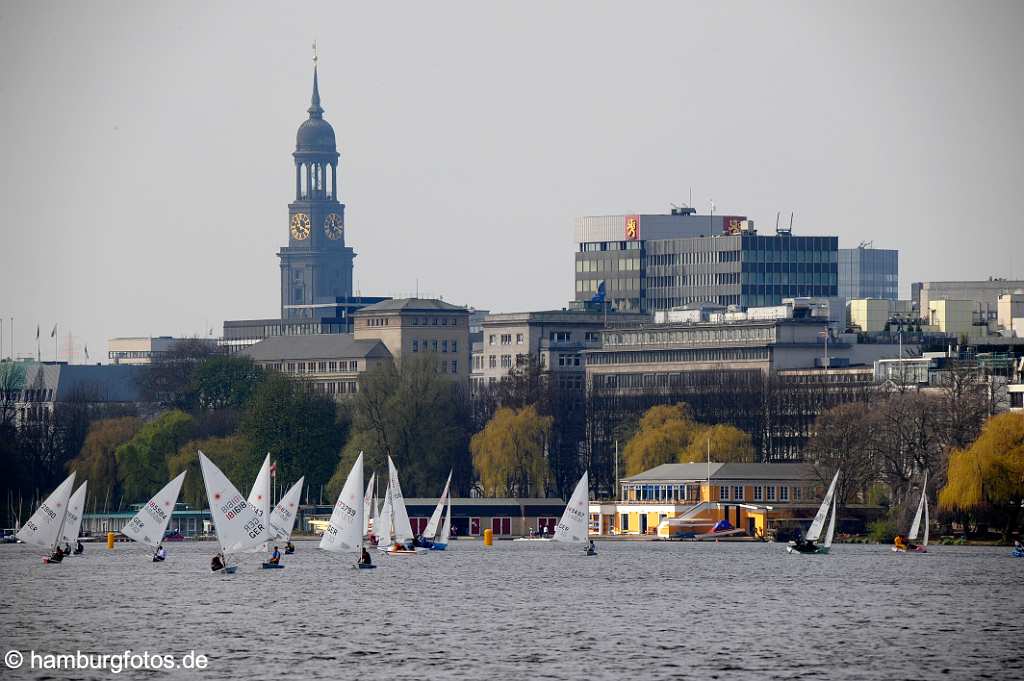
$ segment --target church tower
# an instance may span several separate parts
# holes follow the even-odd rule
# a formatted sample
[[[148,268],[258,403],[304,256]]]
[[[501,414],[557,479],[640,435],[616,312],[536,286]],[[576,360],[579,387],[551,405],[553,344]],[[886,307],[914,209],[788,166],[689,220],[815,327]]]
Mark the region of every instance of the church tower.
[[[319,318],[319,310],[333,315],[333,306],[337,298],[352,297],[354,250],[345,245],[344,204],[339,202],[337,173],[339,162],[334,129],[323,117],[318,89],[317,70],[314,65],[313,89],[309,117],[298,128],[296,146],[293,156],[295,167],[295,198],[289,205],[288,228],[288,244],[279,250],[281,282],[281,319]]]

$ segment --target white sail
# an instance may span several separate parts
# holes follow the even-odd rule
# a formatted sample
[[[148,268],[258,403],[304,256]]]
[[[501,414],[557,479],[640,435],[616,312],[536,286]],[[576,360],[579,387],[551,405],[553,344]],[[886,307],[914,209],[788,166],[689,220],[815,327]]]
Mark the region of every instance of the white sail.
[[[835,491],[837,482],[840,472],[837,470],[822,502],[805,537],[809,541],[816,541],[820,537]]]
[[[434,542],[445,546],[449,543],[450,538],[451,516],[451,498],[449,493],[448,497],[445,515],[441,527],[440,532]]]
[[[921,522],[926,502],[927,472],[922,485],[922,492],[918,507],[908,535],[908,541],[914,541],[917,539],[920,529]]]
[[[374,533],[377,537],[377,546],[384,548],[391,544],[391,520],[394,515],[391,511],[391,484],[388,483],[387,488],[384,492],[384,502],[381,506],[381,512],[378,518],[379,522],[374,522]]]
[[[69,501],[67,507],[66,518],[62,530],[61,541],[70,545],[72,545],[77,542],[80,532],[85,506],[87,484],[87,480],[74,492]]]
[[[391,512],[395,541],[402,544],[413,539],[414,537],[401,489],[397,470],[389,455],[388,459],[389,471],[390,501],[392,508]]]
[[[248,503],[264,523],[268,522],[270,513],[271,491],[270,458],[270,454],[268,453],[251,490],[248,499]]]
[[[356,551],[362,546],[363,510],[360,495],[363,491],[363,454],[360,453],[349,474],[335,505],[328,526],[324,529],[319,548],[333,552]]]
[[[452,473],[450,472],[446,484],[435,508],[429,520],[423,533],[424,538],[433,539],[437,532],[445,504],[446,498],[448,497]]]
[[[375,473],[373,473],[366,488],[363,500],[363,506],[364,510],[363,517],[363,535],[366,536],[369,532],[369,523],[375,509],[373,509],[373,496],[375,481]]]
[[[71,473],[46,499],[16,534],[17,538],[24,543],[46,548],[52,552],[60,538],[75,478],[75,473]]]
[[[289,540],[294,527],[305,477],[301,477],[280,500],[271,512],[269,518],[269,527],[271,535],[278,539]]]
[[[837,497],[833,495],[831,514],[824,542],[824,547],[830,547],[832,544],[837,517]]]
[[[184,471],[168,483],[134,515],[120,532],[133,540],[154,548],[160,545],[176,504],[186,473]]]
[[[576,543],[585,542],[589,539],[588,529],[589,523],[589,496],[588,473],[585,471],[574,491],[555,530],[554,537],[555,541]]]
[[[268,527],[219,468],[200,451],[199,458],[209,503],[211,516],[216,529],[217,538],[225,553],[249,552],[260,550],[262,545],[271,539]]]

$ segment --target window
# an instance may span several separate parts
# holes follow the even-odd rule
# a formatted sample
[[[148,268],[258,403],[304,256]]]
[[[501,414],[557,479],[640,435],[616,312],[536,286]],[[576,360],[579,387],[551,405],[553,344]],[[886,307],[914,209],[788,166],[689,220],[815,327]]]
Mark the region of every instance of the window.
[[[629,513],[621,513],[619,532],[625,532],[629,530]]]
[[[524,334],[520,333],[516,333],[516,343],[521,345],[524,341]]]
[[[793,488],[793,497],[794,501],[800,501],[802,498],[802,488],[798,486]]]
[[[501,345],[508,345],[512,344],[512,334],[502,334],[500,338]]]
[[[549,340],[553,342],[567,342],[571,340],[571,333],[566,331],[552,331],[549,335]]]
[[[488,367],[494,369],[492,368],[497,368],[497,355],[488,355]]]
[[[511,517],[493,517],[491,520],[491,527],[493,535],[507,535],[511,534]]]
[[[503,354],[505,355],[501,355],[501,368],[512,368],[512,355],[508,354]]]
[[[358,369],[358,362],[359,361],[353,360],[349,362],[349,370],[352,371],[357,371]]]
[[[789,487],[785,486],[779,486],[779,501],[789,501]]]
[[[494,334],[490,334],[488,340],[488,344],[492,346],[496,344],[496,335]]]
[[[729,489],[727,485],[721,485],[719,488],[719,500],[729,500]]]
[[[442,340],[441,349],[442,347],[441,352],[446,353],[448,352],[448,341],[446,340]]]
[[[733,486],[733,499],[739,501],[744,500],[744,488],[741,486]]]
[[[764,490],[763,486],[759,485],[755,485],[753,488],[753,501],[763,501],[764,494]]]
[[[417,339],[413,339],[412,344],[412,352],[416,353],[419,349],[419,342]]]
[[[775,501],[776,497],[776,488],[773,486],[766,486],[766,497],[767,501]]]
[[[452,340],[450,346],[452,354],[453,353],[457,352],[457,340]]]
[[[454,374],[458,373],[458,369],[457,360],[452,360],[451,363],[451,373]]]
[[[438,341],[434,338],[431,342],[431,349],[433,352],[437,352],[438,348]]]

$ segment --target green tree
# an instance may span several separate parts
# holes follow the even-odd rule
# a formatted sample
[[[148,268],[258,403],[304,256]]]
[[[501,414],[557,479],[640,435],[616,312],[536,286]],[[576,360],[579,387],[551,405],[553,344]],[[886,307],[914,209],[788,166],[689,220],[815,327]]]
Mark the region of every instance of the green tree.
[[[701,428],[693,421],[685,404],[657,405],[648,409],[640,420],[639,427],[624,449],[624,461],[627,475],[635,475],[661,464],[677,462],[691,444]],[[693,460],[703,460],[705,455],[701,455]]]
[[[755,461],[755,454],[751,437],[748,433],[728,424],[718,424],[710,426],[697,426],[690,438],[689,444],[677,456],[676,461],[682,463],[706,460],[710,454],[710,461],[724,463],[733,462],[750,463]]]
[[[533,405],[518,409],[503,407],[499,408],[483,430],[473,436],[470,445],[474,466],[479,477],[479,483],[485,496],[537,497],[544,496],[550,476],[550,471],[545,456],[545,445],[550,436],[553,418],[539,415]]]
[[[245,407],[254,392],[264,379],[267,372],[254,363],[251,358],[243,356],[215,356],[195,364],[191,377],[191,385],[192,401],[202,410],[239,409]]]
[[[143,503],[167,483],[169,474],[168,459],[174,454],[192,437],[194,425],[193,417],[180,411],[174,410],[165,413],[146,424],[127,442],[117,447],[115,455],[122,498],[127,503]]]
[[[938,495],[941,508],[962,511],[982,518],[987,517],[1002,527],[1004,539],[1008,539],[1018,525],[1021,507],[1024,502],[1024,415],[1008,412],[989,418],[979,437],[966,449],[955,450],[950,457],[947,473],[947,482]]]
[[[347,424],[340,416],[344,413],[332,399],[310,391],[308,385],[291,379],[281,374],[273,373],[257,386],[242,417],[239,432],[250,443],[261,460],[268,452],[277,463],[277,480],[282,484],[290,484],[303,475],[310,489],[319,489],[320,485],[327,483],[338,462],[339,452],[346,436]]]
[[[169,476],[174,477],[183,471],[187,471],[179,499],[193,508],[200,509],[209,507],[198,457],[198,451],[202,451],[236,486],[243,495],[247,496],[254,482],[265,455],[256,450],[248,439],[241,435],[206,438],[187,441],[168,461]]]
[[[351,434],[346,443],[342,458],[328,487],[331,498],[337,494],[359,452],[363,451],[366,468],[387,475],[387,457],[391,456],[400,472],[403,491],[407,496],[439,494],[449,471],[453,470],[453,488],[466,489],[472,473],[468,452],[469,407],[459,387],[448,375],[437,371],[437,357],[432,353],[404,357],[399,366],[383,363],[360,376],[359,391],[351,404]]]
[[[136,417],[120,417],[98,420],[91,423],[79,454],[67,464],[68,471],[76,470],[78,479],[89,481],[91,493],[95,498],[116,499],[120,494],[119,479],[116,452],[117,448],[131,440],[139,431],[142,426],[142,420]]]

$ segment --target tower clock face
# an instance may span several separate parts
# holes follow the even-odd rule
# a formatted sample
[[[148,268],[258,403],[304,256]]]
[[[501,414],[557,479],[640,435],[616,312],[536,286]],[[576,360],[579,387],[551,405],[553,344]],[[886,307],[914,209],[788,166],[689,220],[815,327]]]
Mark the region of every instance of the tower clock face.
[[[297,213],[293,215],[290,224],[290,232],[293,238],[297,240],[306,240],[310,235],[311,222],[309,216],[303,213]]]
[[[343,235],[344,231],[344,227],[342,219],[337,213],[329,213],[324,220],[324,231],[326,236],[332,240],[339,240]]]

